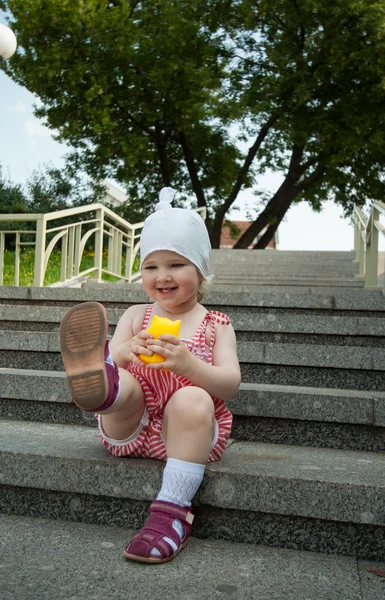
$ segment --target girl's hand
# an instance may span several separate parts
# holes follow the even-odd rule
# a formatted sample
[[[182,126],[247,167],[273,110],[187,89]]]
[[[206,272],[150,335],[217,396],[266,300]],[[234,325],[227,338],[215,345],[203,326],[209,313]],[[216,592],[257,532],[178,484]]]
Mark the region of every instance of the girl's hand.
[[[153,363],[146,365],[148,368],[162,370],[170,370],[177,374],[188,378],[190,373],[194,368],[195,361],[197,360],[184,343],[177,337],[170,334],[163,334],[157,339],[152,339],[147,341],[147,348],[151,350],[152,352],[160,354],[165,357],[166,360],[160,363]]]
[[[152,357],[153,352],[147,347],[148,340],[153,339],[153,336],[145,330],[139,332],[136,336],[116,347],[113,352],[113,357],[118,366],[126,366],[128,362],[132,362],[142,367],[144,364],[138,357],[139,354],[144,354]]]

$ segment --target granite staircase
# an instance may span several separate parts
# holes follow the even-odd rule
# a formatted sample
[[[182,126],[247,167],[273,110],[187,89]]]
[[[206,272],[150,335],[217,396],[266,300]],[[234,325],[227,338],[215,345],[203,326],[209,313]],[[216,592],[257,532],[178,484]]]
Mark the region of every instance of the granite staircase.
[[[384,562],[385,556],[385,297],[381,291],[364,291],[350,253],[283,253],[263,252],[257,266],[254,251],[225,252],[213,256],[213,269],[219,276],[207,292],[204,305],[229,314],[236,332],[243,379],[238,395],[228,404],[234,415],[233,435],[222,461],[210,465],[196,497],[194,535],[210,544],[214,540],[357,557]],[[58,343],[58,323],[67,309],[81,301],[101,301],[108,310],[111,332],[127,306],[148,300],[138,285],[87,284],[81,289],[0,288],[0,511],[3,515],[36,516],[71,522],[138,528],[144,521],[148,507],[160,485],[163,462],[112,457],[98,442],[94,418],[77,410],[69,400]]]

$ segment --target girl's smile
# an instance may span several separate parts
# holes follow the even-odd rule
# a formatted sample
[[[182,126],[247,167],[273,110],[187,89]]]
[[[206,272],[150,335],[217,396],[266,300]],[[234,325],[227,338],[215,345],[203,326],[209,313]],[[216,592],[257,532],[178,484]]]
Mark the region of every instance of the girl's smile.
[[[170,295],[177,290],[177,287],[174,287],[170,288],[158,288],[158,289],[163,295],[168,296]]]
[[[185,258],[172,251],[164,250],[159,250],[151,253],[144,261],[142,267],[142,279],[144,288],[149,297],[161,304],[164,303],[164,307],[166,311],[171,312],[190,310],[197,302],[197,297],[200,281],[199,274],[195,265]]]

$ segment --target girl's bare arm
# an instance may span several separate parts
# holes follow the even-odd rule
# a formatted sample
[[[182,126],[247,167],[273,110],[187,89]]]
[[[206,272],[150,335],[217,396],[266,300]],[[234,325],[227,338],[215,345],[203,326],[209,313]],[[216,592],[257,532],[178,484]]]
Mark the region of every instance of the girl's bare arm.
[[[184,374],[192,383],[206,390],[211,396],[220,398],[225,401],[229,400],[234,397],[239,387],[241,380],[240,368],[237,353],[236,339],[234,330],[231,324],[229,325],[218,325],[216,328],[216,336],[213,351],[213,364],[210,365],[201,360],[197,359],[192,366],[191,372]]]

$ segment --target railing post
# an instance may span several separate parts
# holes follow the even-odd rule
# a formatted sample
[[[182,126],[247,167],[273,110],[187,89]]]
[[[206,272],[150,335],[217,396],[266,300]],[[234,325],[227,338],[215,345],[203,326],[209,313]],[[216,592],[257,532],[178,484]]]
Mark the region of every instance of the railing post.
[[[365,287],[377,287],[378,283],[378,278],[377,274],[378,270],[378,230],[375,224],[379,219],[380,214],[378,210],[373,207],[370,222],[369,242],[366,247],[365,268]]]
[[[38,215],[36,223],[36,233],[35,256],[34,279],[34,286],[43,287],[44,283],[44,277],[45,267],[44,262],[45,256],[46,230],[46,222],[45,215]]]
[[[3,273],[4,269],[5,249],[5,234],[1,232],[0,233],[0,285],[3,285]]]
[[[62,238],[61,258],[60,279],[61,282],[65,282],[67,277],[67,263],[68,241],[68,233],[66,233]]]
[[[16,232],[15,256],[15,267],[14,284],[15,286],[19,286],[20,271],[20,232]]]
[[[116,229],[114,227],[113,231],[113,235],[112,240],[113,238],[112,255],[112,263],[111,272],[116,273],[117,271],[117,263],[118,243],[118,233]]]
[[[121,275],[122,255],[122,249],[123,233],[120,231],[116,231],[116,240],[115,255],[115,259],[114,272],[120,276]]]
[[[67,273],[67,277],[68,279],[72,279],[74,267],[74,242],[75,228],[70,226],[68,236],[68,250]]]
[[[107,269],[109,272],[113,272],[114,256],[114,231],[112,227],[109,227],[108,232],[109,233],[108,238],[108,254]]]
[[[126,248],[126,255],[125,272],[125,276],[130,284],[132,280],[132,260],[134,245],[134,231],[132,228],[129,232],[129,239],[130,241]]]
[[[79,275],[81,259],[80,253],[81,239],[82,226],[83,225],[79,224],[75,226],[75,247],[74,268],[74,276],[78,276]]]
[[[359,271],[358,275],[362,277],[364,276],[365,270],[364,271],[365,265],[365,243],[362,237],[362,233],[360,230],[360,234],[358,242],[358,252],[357,257],[359,264]]]
[[[357,216],[355,213],[354,218],[354,248],[356,257],[356,261],[358,260],[359,248],[360,234],[360,230]]]
[[[103,241],[104,219],[104,210],[99,208],[96,212],[96,220],[99,221],[99,225],[98,229],[95,234],[95,248],[94,265],[96,268],[96,275],[98,282],[102,282],[102,271],[103,249]]]

